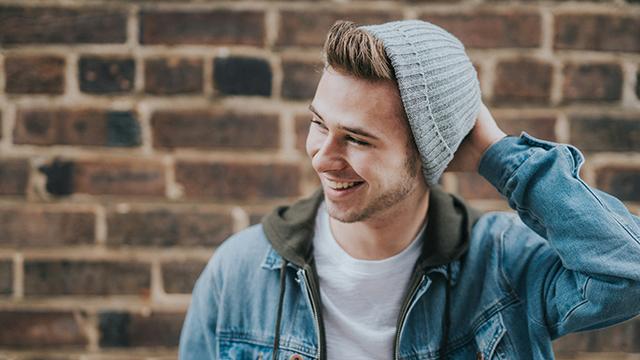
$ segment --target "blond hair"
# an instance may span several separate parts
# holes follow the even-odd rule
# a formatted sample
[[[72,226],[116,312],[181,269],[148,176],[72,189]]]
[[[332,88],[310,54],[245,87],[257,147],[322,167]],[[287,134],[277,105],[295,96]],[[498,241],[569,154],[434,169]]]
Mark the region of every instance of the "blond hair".
[[[329,30],[326,40],[323,47],[323,58],[325,68],[329,66],[334,69],[354,76],[358,78],[372,80],[391,80],[395,81],[395,75],[390,61],[384,49],[383,43],[366,31],[357,27],[353,22],[340,20],[335,22]]]

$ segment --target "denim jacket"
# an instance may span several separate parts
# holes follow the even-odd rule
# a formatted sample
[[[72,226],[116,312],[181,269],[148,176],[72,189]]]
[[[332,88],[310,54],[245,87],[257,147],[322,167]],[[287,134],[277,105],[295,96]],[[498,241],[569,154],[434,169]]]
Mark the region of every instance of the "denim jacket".
[[[489,148],[480,161],[479,172],[503,194],[517,214],[493,212],[477,217],[461,200],[432,188],[423,254],[417,263],[398,318],[393,358],[398,359],[553,359],[551,341],[567,333],[604,327],[629,319],[640,313],[640,219],[632,215],[619,200],[584,183],[578,175],[584,158],[575,147],[539,140],[524,133],[519,137],[506,137]],[[315,211],[323,194],[318,193],[288,208],[279,208],[261,223],[235,234],[218,248],[196,283],[182,332],[179,351],[181,359],[272,359],[276,347],[276,359],[325,359],[321,303],[311,248]]]

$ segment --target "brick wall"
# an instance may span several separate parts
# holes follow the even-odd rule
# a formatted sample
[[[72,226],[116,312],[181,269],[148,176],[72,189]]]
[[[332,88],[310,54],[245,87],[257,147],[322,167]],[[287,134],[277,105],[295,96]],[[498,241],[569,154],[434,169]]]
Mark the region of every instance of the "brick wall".
[[[258,221],[271,207],[311,192],[317,185],[303,150],[308,121],[307,106],[319,77],[319,50],[328,27],[338,18],[368,23],[407,18],[427,19],[450,30],[467,45],[468,52],[479,71],[483,96],[501,125],[512,134],[525,129],[534,135],[579,146],[588,158],[582,173],[587,182],[612,193],[640,212],[640,5],[637,0],[603,0],[591,2],[470,0],[466,1],[218,1],[0,0],[0,359],[112,359],[175,358],[179,332],[193,282],[212,252],[228,235]],[[569,337],[555,343],[565,359],[628,358],[624,353],[640,352],[640,319],[608,329]],[[446,189],[460,193],[481,209],[506,209],[506,203],[476,174],[447,174],[442,181]]]

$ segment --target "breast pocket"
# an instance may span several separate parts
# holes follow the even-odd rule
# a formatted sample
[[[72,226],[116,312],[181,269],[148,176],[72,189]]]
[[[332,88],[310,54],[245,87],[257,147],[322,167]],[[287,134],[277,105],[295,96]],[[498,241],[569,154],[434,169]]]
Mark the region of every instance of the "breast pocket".
[[[477,359],[511,359],[516,358],[510,343],[506,329],[503,322],[501,314],[497,313],[480,326],[475,333],[476,348],[477,354]]]
[[[221,341],[219,345],[220,357],[222,359],[237,359],[260,360],[272,359],[271,348],[266,346],[255,344],[249,342],[235,341]]]
[[[247,360],[273,360],[272,347],[239,341],[220,341],[220,359]],[[316,358],[314,358],[284,349],[280,349],[278,353],[277,360],[311,360]]]

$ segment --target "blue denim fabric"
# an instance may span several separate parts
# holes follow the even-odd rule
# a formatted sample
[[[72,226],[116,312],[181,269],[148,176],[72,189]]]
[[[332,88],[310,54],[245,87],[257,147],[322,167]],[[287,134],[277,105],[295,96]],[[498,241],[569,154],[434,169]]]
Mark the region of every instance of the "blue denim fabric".
[[[630,214],[620,201],[605,193],[589,187],[578,176],[584,158],[575,147],[538,140],[524,133],[519,137],[506,137],[488,149],[481,160],[479,172],[503,194],[517,214],[494,212],[483,215],[473,227],[469,249],[463,257],[451,264],[451,318],[447,359],[472,359],[483,355],[484,359],[553,359],[551,340],[571,332],[603,327],[631,318],[640,312],[640,219]],[[270,359],[278,301],[281,258],[271,247],[259,224],[232,236],[220,246],[196,283],[180,341],[180,359]],[[399,359],[439,359],[446,281],[443,267],[436,267],[426,273],[412,299],[410,309],[400,333]],[[295,353],[299,359],[317,359],[319,337],[308,294],[304,270],[289,263],[287,275],[278,359],[288,359]]]

